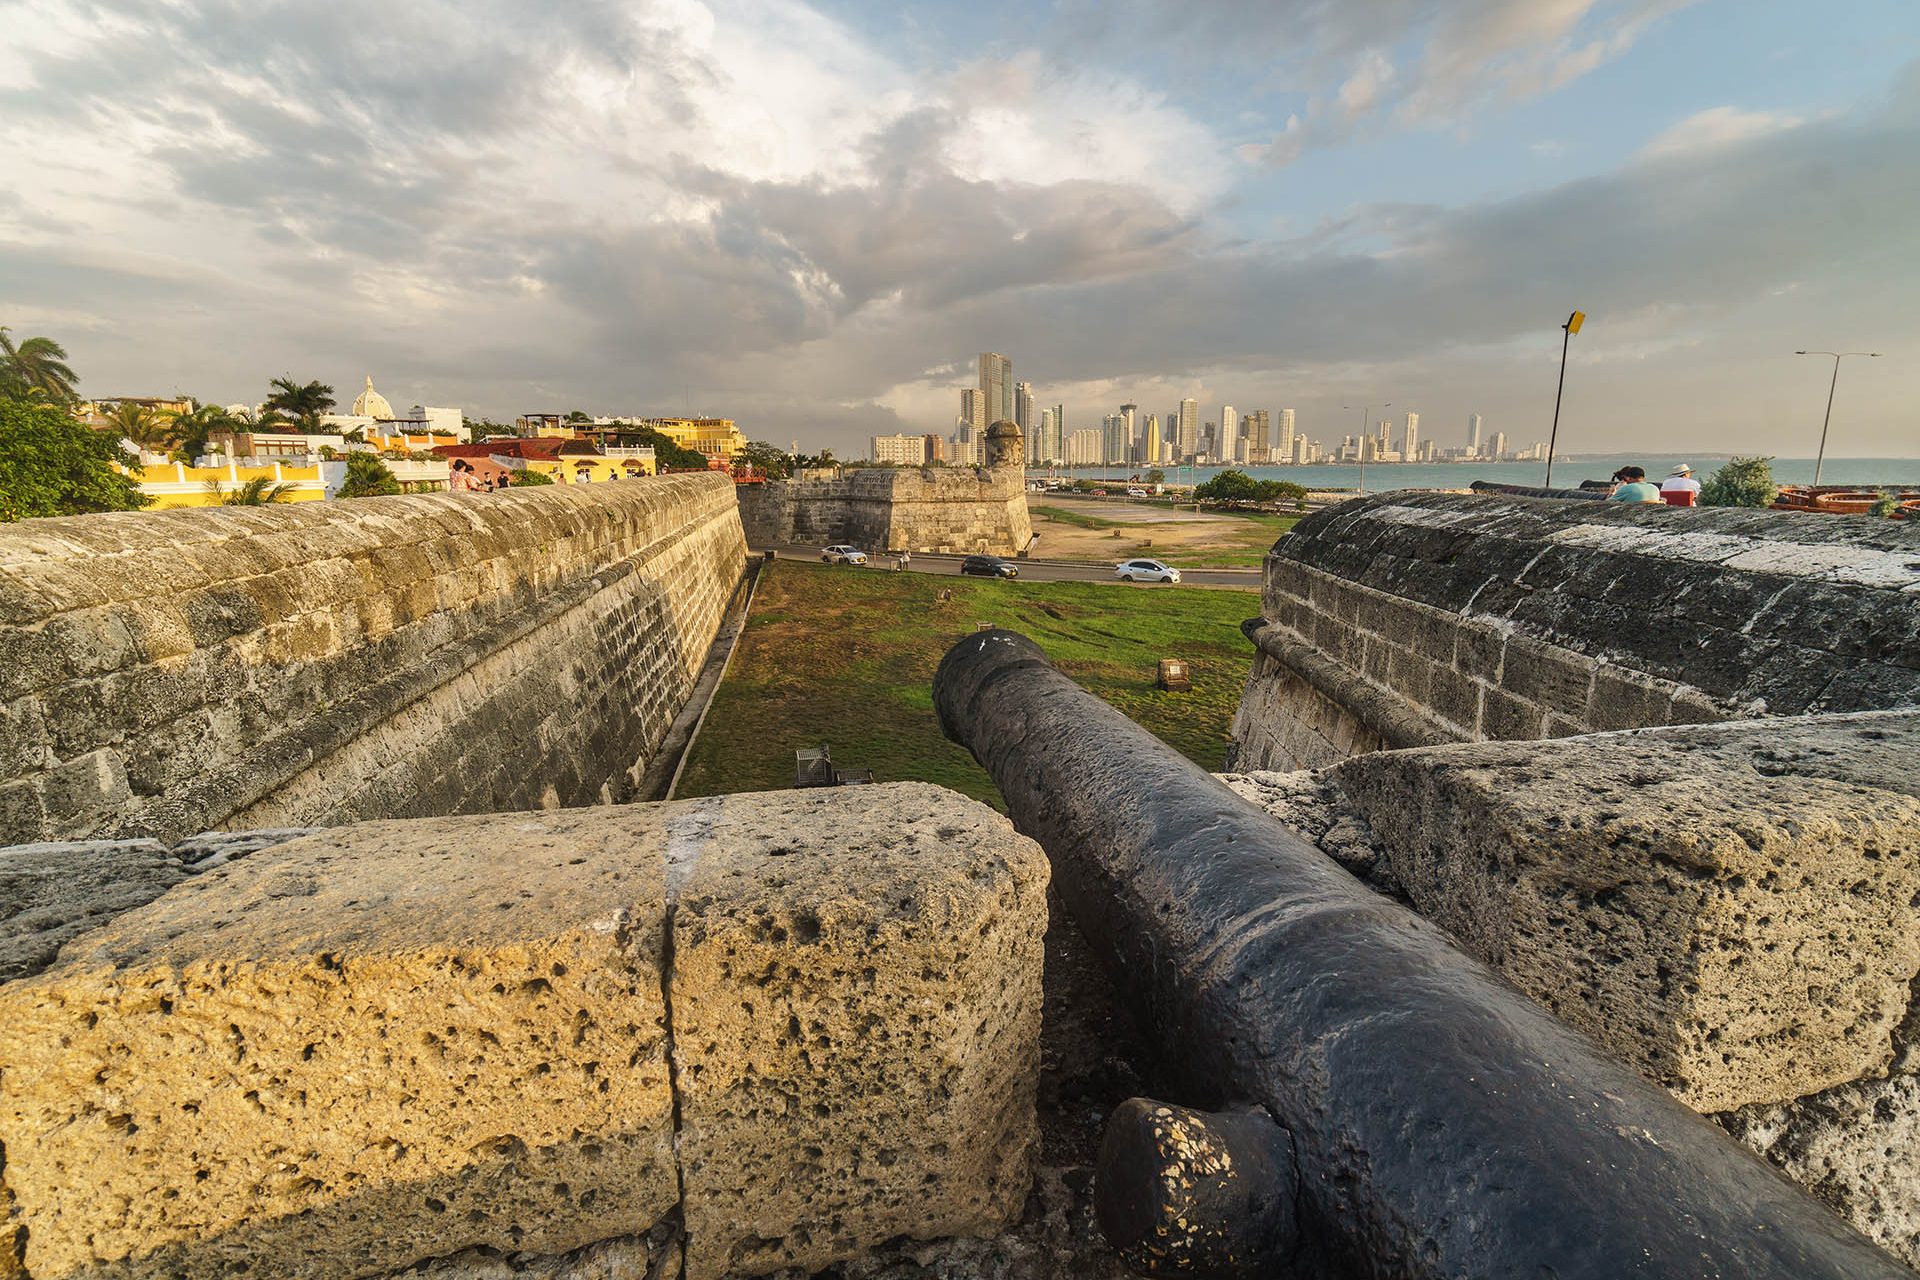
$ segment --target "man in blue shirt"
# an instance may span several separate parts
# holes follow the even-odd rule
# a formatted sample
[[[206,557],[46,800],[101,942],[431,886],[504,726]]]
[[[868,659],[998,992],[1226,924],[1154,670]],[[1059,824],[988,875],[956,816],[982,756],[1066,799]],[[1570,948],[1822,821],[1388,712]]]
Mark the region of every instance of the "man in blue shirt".
[[[1609,497],[1609,501],[1649,503],[1659,503],[1663,501],[1658,487],[1646,481],[1644,469],[1636,466],[1628,466],[1616,473],[1622,482]]]

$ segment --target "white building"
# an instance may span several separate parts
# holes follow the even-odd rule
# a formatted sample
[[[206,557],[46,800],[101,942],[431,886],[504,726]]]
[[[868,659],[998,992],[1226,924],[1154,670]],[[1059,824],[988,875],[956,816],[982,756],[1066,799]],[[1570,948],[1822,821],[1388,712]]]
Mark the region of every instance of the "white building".
[[[877,463],[916,467],[926,464],[926,439],[924,435],[893,434],[871,436],[869,460]]]
[[[1094,466],[1104,462],[1104,435],[1103,430],[1085,428],[1072,432],[1067,441],[1067,462],[1069,466]]]
[[[1481,448],[1483,418],[1476,413],[1468,415],[1467,426],[1467,439],[1466,444],[1467,456],[1477,456]]]
[[[1420,457],[1419,440],[1419,413],[1409,412],[1406,416],[1402,456],[1408,461],[1415,461]]]

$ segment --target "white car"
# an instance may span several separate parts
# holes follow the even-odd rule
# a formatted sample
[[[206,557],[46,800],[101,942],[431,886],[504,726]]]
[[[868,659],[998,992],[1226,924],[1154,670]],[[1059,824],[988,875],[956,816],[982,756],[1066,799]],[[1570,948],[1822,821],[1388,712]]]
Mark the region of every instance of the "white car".
[[[1177,569],[1156,560],[1140,559],[1127,561],[1116,566],[1115,573],[1120,580],[1127,582],[1158,582],[1177,583],[1181,581],[1181,575]]]
[[[859,549],[850,545],[838,544],[824,547],[821,558],[823,563],[836,564],[865,565],[868,559],[867,555]]]
[[[1132,497],[1147,497],[1150,495],[1147,489],[1136,487],[1132,487],[1127,490],[1127,496]]]

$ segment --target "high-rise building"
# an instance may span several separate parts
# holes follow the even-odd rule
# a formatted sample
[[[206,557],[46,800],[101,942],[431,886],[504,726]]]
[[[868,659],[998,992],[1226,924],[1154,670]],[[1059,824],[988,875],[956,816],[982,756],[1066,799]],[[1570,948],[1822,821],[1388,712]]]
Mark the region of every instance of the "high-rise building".
[[[1067,423],[1064,404],[1058,402],[1054,407],[1054,418],[1053,451],[1056,459],[1064,460],[1066,456],[1065,444],[1067,436]]]
[[[1249,460],[1260,464],[1273,460],[1273,441],[1270,411],[1264,409],[1251,412],[1248,416]],[[1286,460],[1287,447],[1283,446],[1281,450],[1281,462]]]
[[[1046,408],[1041,411],[1038,437],[1035,447],[1035,460],[1047,463],[1058,463],[1061,458],[1056,442],[1058,437],[1058,428],[1054,409]]]
[[[922,435],[891,434],[870,436],[870,449],[869,460],[876,463],[921,467],[926,462],[926,438]]]
[[[1118,414],[1105,415],[1102,421],[1102,455],[1100,461],[1105,464],[1123,464],[1128,461],[1128,444],[1124,434],[1124,418]]]
[[[1122,404],[1120,411],[1121,425],[1121,437],[1123,452],[1118,461],[1129,463],[1136,461],[1139,439],[1138,407],[1134,403]]]
[[[1013,421],[1020,427],[1024,439],[1031,442],[1033,438],[1033,417],[1034,411],[1032,387],[1029,382],[1022,381],[1015,384],[1015,401]]]
[[[1491,444],[1492,456],[1494,460],[1500,460],[1504,458],[1507,452],[1507,440],[1504,432],[1497,432],[1492,435]]]
[[[978,356],[978,385],[984,397],[984,406],[987,417],[987,425],[1000,420],[1015,420],[1016,404],[1016,389],[1012,376],[1012,364],[1009,358],[988,351]]]
[[[1476,456],[1480,453],[1483,420],[1481,415],[1476,413],[1468,415],[1467,424],[1467,439],[1466,444],[1468,456]]]
[[[1295,465],[1306,465],[1308,461],[1308,441],[1304,434],[1291,437],[1291,452],[1292,460]],[[1285,413],[1290,417],[1293,411],[1286,409]]]
[[[1239,419],[1234,405],[1223,405],[1219,439],[1221,443],[1221,453],[1223,458],[1231,455],[1240,460],[1237,445],[1239,433]]]
[[[1177,455],[1182,459],[1196,455],[1199,451],[1199,424],[1196,400],[1189,398],[1180,401],[1175,435]]]
[[[925,458],[926,462],[945,461],[947,456],[946,443],[943,437],[937,434],[930,434],[924,436],[926,449]]]
[[[1404,440],[1401,454],[1406,461],[1417,461],[1419,456],[1419,414],[1414,412],[1408,412],[1405,417]]]
[[[1094,429],[1080,429],[1072,433],[1067,442],[1066,461],[1069,466],[1089,466],[1101,464],[1104,460],[1102,455],[1103,445],[1102,432]]]
[[[1158,419],[1150,414],[1147,418],[1144,430],[1142,454],[1144,463],[1150,466],[1156,465],[1162,461],[1162,444]]]
[[[1279,418],[1274,436],[1276,443],[1286,458],[1293,459],[1296,452],[1294,442],[1296,430],[1296,411],[1291,408],[1284,408],[1279,411]]]
[[[972,427],[974,436],[982,436],[989,424],[986,392],[977,388],[969,388],[962,391],[961,421]]]

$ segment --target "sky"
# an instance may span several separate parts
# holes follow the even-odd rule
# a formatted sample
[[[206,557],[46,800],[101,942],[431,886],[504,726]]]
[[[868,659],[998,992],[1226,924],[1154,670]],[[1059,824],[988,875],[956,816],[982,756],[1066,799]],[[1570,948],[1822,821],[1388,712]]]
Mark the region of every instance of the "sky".
[[[1920,3],[1858,0],[1815,7],[1768,0],[1086,0],[898,4],[896,0],[572,0],[547,12],[506,0],[167,0],[163,3],[0,2],[0,325],[62,341],[92,395],[184,393],[223,403],[260,401],[275,375],[330,382],[348,402],[369,373],[393,405],[446,404],[503,421],[526,411],[730,415],[753,438],[859,455],[870,433],[950,431],[979,351],[1004,352],[1041,404],[1065,403],[1070,431],[1118,408],[1295,408],[1302,431],[1335,444],[1372,404],[1419,412],[1427,437],[1459,444],[1469,412],[1520,444],[1547,436],[1567,313],[1587,312],[1567,366],[1560,449],[1812,454],[1833,364],[1797,348],[1885,352],[1842,365],[1830,454],[1920,457]]]

